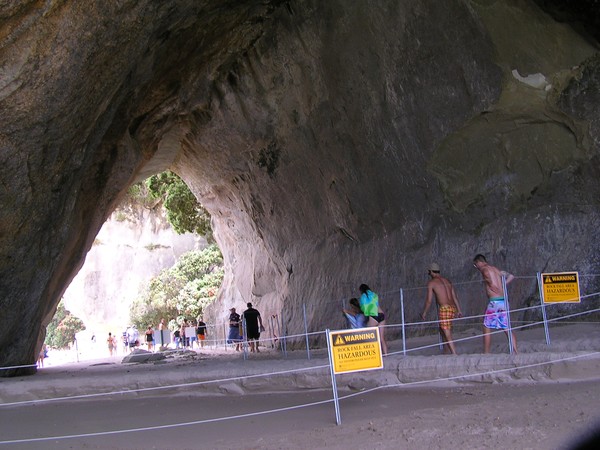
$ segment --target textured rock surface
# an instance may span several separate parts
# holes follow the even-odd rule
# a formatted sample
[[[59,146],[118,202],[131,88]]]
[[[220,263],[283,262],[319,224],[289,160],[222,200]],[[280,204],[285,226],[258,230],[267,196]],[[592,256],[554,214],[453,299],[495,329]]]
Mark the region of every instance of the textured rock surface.
[[[31,363],[43,336],[43,328],[101,226],[129,183],[170,166],[184,178],[214,218],[214,229],[229,269],[215,319],[231,305],[251,301],[262,311],[282,314],[290,332],[301,331],[302,303],[306,303],[310,329],[340,326],[339,300],[355,294],[358,283],[366,282],[379,292],[391,322],[399,322],[398,288],[424,285],[425,264],[437,259],[454,280],[477,280],[469,262],[475,253],[484,252],[497,264],[517,274],[532,275],[539,270],[577,270],[589,274],[598,273],[599,72],[596,40],[539,9],[554,2],[472,0],[382,2],[375,6],[358,1],[222,2],[203,1],[135,2],[11,2],[0,7],[0,187],[0,366]],[[517,307],[536,293],[535,287],[523,284],[514,288]],[[480,311],[481,289],[464,293],[463,303]],[[407,299],[407,315],[414,316],[422,301],[421,292]],[[584,279],[584,292],[597,290],[599,282],[593,276]]]
[[[125,210],[120,209],[113,213],[103,225],[86,257],[84,265],[70,284],[63,297],[66,309],[84,321],[87,330],[103,335],[113,330],[122,330],[128,325],[130,308],[141,289],[147,285],[151,278],[159,274],[163,269],[170,268],[181,254],[195,249],[199,250],[207,246],[206,241],[190,233],[177,235],[166,219],[163,208],[151,209],[136,207]]]

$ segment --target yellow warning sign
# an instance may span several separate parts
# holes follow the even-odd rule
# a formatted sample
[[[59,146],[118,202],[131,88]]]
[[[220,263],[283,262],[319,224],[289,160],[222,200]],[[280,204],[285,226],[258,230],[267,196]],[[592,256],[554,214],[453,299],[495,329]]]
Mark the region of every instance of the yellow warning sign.
[[[379,369],[383,367],[382,355],[380,341],[379,329],[377,327],[337,331],[333,331],[329,333],[331,355],[332,359],[334,373],[341,373],[375,369]]]
[[[580,303],[580,294],[578,276],[578,272],[565,272],[561,273],[542,273],[541,276],[543,297],[544,303],[561,303],[565,302],[576,303]]]

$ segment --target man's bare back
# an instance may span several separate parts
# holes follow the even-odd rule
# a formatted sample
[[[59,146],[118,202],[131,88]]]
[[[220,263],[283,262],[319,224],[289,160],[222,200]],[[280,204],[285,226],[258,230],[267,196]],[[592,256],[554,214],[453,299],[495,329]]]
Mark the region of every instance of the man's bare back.
[[[432,303],[434,295],[438,306],[451,306],[455,308],[460,317],[462,314],[456,293],[450,281],[439,274],[439,271],[435,271],[429,270],[429,275],[431,278],[427,285],[427,293],[424,308],[420,316],[424,319]]]
[[[440,306],[450,306],[457,307],[453,297],[453,290],[451,282],[443,277],[439,276],[432,279],[428,282],[428,289],[430,286],[435,295],[437,304]]]
[[[494,298],[504,297],[504,293],[502,285],[502,275],[505,275],[508,284],[514,277],[514,276],[506,272],[500,270],[494,266],[484,263],[478,266],[484,280],[486,288],[486,292],[489,299]]]
[[[435,296],[438,306],[440,334],[444,343],[444,353],[448,353],[457,354],[452,338],[451,327],[452,329],[452,321],[457,317],[461,317],[462,315],[460,307],[456,293],[450,281],[440,275],[440,269],[438,263],[432,263],[428,271],[430,280],[427,285],[427,293],[424,308],[420,316],[424,320]]]

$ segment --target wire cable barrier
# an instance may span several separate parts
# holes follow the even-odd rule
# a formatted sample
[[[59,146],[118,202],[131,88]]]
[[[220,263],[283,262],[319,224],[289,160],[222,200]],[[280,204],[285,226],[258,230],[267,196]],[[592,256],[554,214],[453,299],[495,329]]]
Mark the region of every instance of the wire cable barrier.
[[[325,400],[291,406],[236,415],[162,425],[115,430],[103,431],[91,433],[20,439],[0,441],[0,445],[22,443],[90,437],[94,437],[127,433],[158,430],[205,424],[210,423],[251,417],[289,411],[297,409],[332,403],[334,399]],[[399,387],[406,387],[431,383],[461,379],[466,379],[480,376],[519,370],[526,368],[537,367],[555,363],[575,360],[599,355],[600,352],[591,352],[581,355],[577,355],[536,363],[523,365],[509,368],[499,369],[476,373],[464,374],[448,377],[403,383],[396,383],[383,386],[379,386],[339,397],[339,400],[343,400],[372,392],[378,390]]]
[[[7,440],[0,441],[0,445],[91,437],[137,432],[196,425],[276,413],[321,405],[333,402],[334,398],[325,400],[286,407],[229,416],[175,423],[171,424],[103,431],[79,434],[30,438]],[[0,404],[0,407],[17,406],[35,403],[40,403],[56,401],[70,401],[78,399],[87,399],[95,397],[120,395],[168,389],[182,389],[205,384],[254,378],[286,375],[302,372],[329,369],[329,364],[282,371],[256,374],[212,380],[128,390],[121,390],[104,393],[89,394],[5,403]],[[379,386],[358,392],[340,396],[338,400],[342,400],[382,389],[405,387],[453,380],[466,379],[499,373],[514,371],[534,367],[586,358],[600,355],[599,351],[594,351],[583,354],[559,358],[546,361],[512,367],[473,373],[465,373],[453,376],[401,383],[396,383]],[[600,309],[595,309],[563,316],[548,320],[553,322],[599,311]],[[541,324],[541,321],[514,328],[524,328]],[[432,346],[424,346],[411,349],[408,351],[416,351]],[[459,340],[475,339],[481,336],[479,335]],[[589,297],[600,294],[596,293],[586,296]]]
[[[389,329],[404,327],[430,325],[434,325],[439,324],[440,320],[433,320],[431,321],[407,322],[403,324],[386,324],[382,328]],[[592,309],[546,320],[548,323],[598,312],[600,312],[600,309]],[[321,335],[325,335],[325,331],[302,333],[283,336],[277,339],[284,339],[291,340],[297,338],[305,339],[307,337]],[[554,305],[546,305],[544,306],[537,305],[533,306],[516,309],[511,309],[510,314],[532,310],[550,307]],[[451,319],[453,323],[483,318],[486,314],[481,314]],[[513,330],[522,329],[539,325],[545,323],[542,321],[537,322],[529,322],[524,325],[510,328]],[[429,345],[404,350],[405,353],[412,352],[438,346],[439,343]],[[0,370],[7,370],[19,368],[36,367],[36,364],[20,365],[16,366],[0,367]],[[453,339],[453,342],[460,342],[479,338],[483,335],[477,335],[465,338]],[[580,296],[581,299],[591,298],[596,296],[600,296],[600,292]],[[492,335],[504,332],[504,329],[490,332]],[[262,344],[268,342],[272,339],[261,339]],[[393,352],[388,355],[400,353],[401,352]]]

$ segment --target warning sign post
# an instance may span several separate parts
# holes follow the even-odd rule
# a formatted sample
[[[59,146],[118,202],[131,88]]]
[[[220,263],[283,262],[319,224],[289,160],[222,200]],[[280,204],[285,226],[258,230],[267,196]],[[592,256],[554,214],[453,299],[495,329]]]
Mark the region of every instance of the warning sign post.
[[[379,329],[377,327],[335,331],[326,330],[329,355],[336,419],[336,423],[340,426],[341,420],[338,395],[337,391],[336,374],[341,373],[353,372],[383,368],[383,362],[381,349]]]
[[[578,272],[565,272],[561,273],[541,273],[542,293],[544,303],[580,303],[580,292],[579,287]]]

